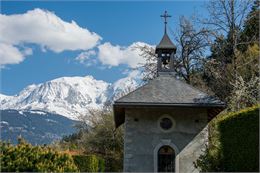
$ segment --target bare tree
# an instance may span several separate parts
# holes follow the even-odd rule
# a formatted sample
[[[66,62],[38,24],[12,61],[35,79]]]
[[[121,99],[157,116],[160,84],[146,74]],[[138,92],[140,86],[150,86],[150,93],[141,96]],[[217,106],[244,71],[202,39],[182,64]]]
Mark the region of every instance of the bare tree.
[[[189,20],[183,16],[181,16],[179,20],[180,24],[180,29],[177,33],[175,37],[175,39],[177,43],[177,51],[176,58],[175,67],[177,74],[183,78],[184,78],[187,83],[191,83],[191,75],[202,67],[203,62],[205,59],[205,51],[209,44],[208,43],[208,30],[204,28],[202,28],[196,29],[193,23]]]
[[[147,82],[148,81],[156,77],[157,75],[157,57],[155,53],[155,49],[156,48],[145,45],[143,46],[140,45],[138,45],[134,48],[137,49],[139,49],[141,52],[140,56],[141,56],[145,59],[145,63],[139,64],[141,66],[137,67],[142,73],[142,77],[143,81]]]

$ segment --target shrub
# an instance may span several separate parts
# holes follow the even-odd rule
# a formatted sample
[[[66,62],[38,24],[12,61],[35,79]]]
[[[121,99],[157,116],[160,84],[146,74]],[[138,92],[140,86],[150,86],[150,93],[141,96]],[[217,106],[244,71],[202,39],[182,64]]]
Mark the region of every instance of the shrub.
[[[74,155],[73,158],[75,163],[79,169],[80,171],[85,172],[103,172],[104,170],[104,161],[103,159],[98,157],[94,155]]]
[[[44,146],[33,146],[21,140],[20,140],[18,145],[15,146],[5,142],[0,142],[0,146],[1,152],[0,154],[1,172],[73,172],[78,171],[76,166],[71,156],[66,154],[61,154],[48,147]]]
[[[114,154],[110,156],[106,156],[105,159],[105,172],[122,172],[123,165],[123,161],[122,157],[124,156],[119,155],[119,156]]]
[[[104,172],[105,170],[105,160],[103,159],[99,159],[99,171],[97,172]]]
[[[210,126],[214,128],[211,130],[214,134],[210,140],[211,145],[207,149],[204,154],[200,156],[195,165],[200,168],[204,172],[214,171],[235,172],[259,172],[259,106],[255,106],[233,113],[229,113],[222,115],[216,119],[211,122]],[[218,143],[218,145],[211,144],[213,143]]]

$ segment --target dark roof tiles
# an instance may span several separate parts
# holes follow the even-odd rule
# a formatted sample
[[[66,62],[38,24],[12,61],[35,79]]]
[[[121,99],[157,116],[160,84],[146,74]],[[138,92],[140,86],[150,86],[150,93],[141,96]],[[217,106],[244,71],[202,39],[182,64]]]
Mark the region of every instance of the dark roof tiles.
[[[156,103],[157,104],[203,104],[210,105],[221,104],[225,104],[214,97],[210,96],[203,92],[182,81],[177,79],[173,76],[169,75],[160,75],[160,76],[152,80],[143,86],[123,97],[114,102],[116,103],[137,103],[135,104],[143,103],[152,104]]]
[[[168,35],[166,34],[168,33],[165,33],[162,39],[159,44],[159,45],[156,46],[156,49],[172,49],[176,50],[176,47],[170,39]]]
[[[203,92],[182,81],[175,78],[174,75],[167,74],[166,72],[161,72],[160,76],[154,79],[130,93],[122,97],[114,102],[113,106],[114,110],[114,114],[115,126],[118,127],[125,122],[125,108],[130,107],[172,107],[170,108],[181,107],[185,108],[187,107],[206,108],[208,111],[208,116],[212,118],[215,116],[225,108],[225,103],[214,97],[210,96]]]

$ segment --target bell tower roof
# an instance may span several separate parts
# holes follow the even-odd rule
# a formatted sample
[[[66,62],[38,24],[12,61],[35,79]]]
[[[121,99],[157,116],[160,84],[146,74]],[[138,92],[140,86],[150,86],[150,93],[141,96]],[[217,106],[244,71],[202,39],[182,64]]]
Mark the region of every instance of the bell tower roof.
[[[176,51],[176,47],[170,39],[167,33],[165,33],[159,44],[159,45],[156,46],[156,49],[175,49]]]
[[[164,19],[164,34],[159,44],[159,45],[156,46],[156,53],[158,53],[161,49],[162,51],[165,50],[176,52],[176,48],[177,49],[175,45],[173,43],[169,37],[167,33],[167,18],[171,17],[172,16],[168,14],[166,10],[165,13],[159,17],[165,18]]]

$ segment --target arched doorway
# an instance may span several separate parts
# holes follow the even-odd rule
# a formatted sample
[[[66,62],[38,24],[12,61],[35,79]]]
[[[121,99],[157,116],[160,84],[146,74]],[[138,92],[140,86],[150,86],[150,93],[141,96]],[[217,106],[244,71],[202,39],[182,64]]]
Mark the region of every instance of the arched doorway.
[[[167,145],[162,146],[160,149],[159,148],[157,155],[158,153],[158,164],[157,169],[158,167],[158,172],[175,172],[175,151],[169,146]]]

